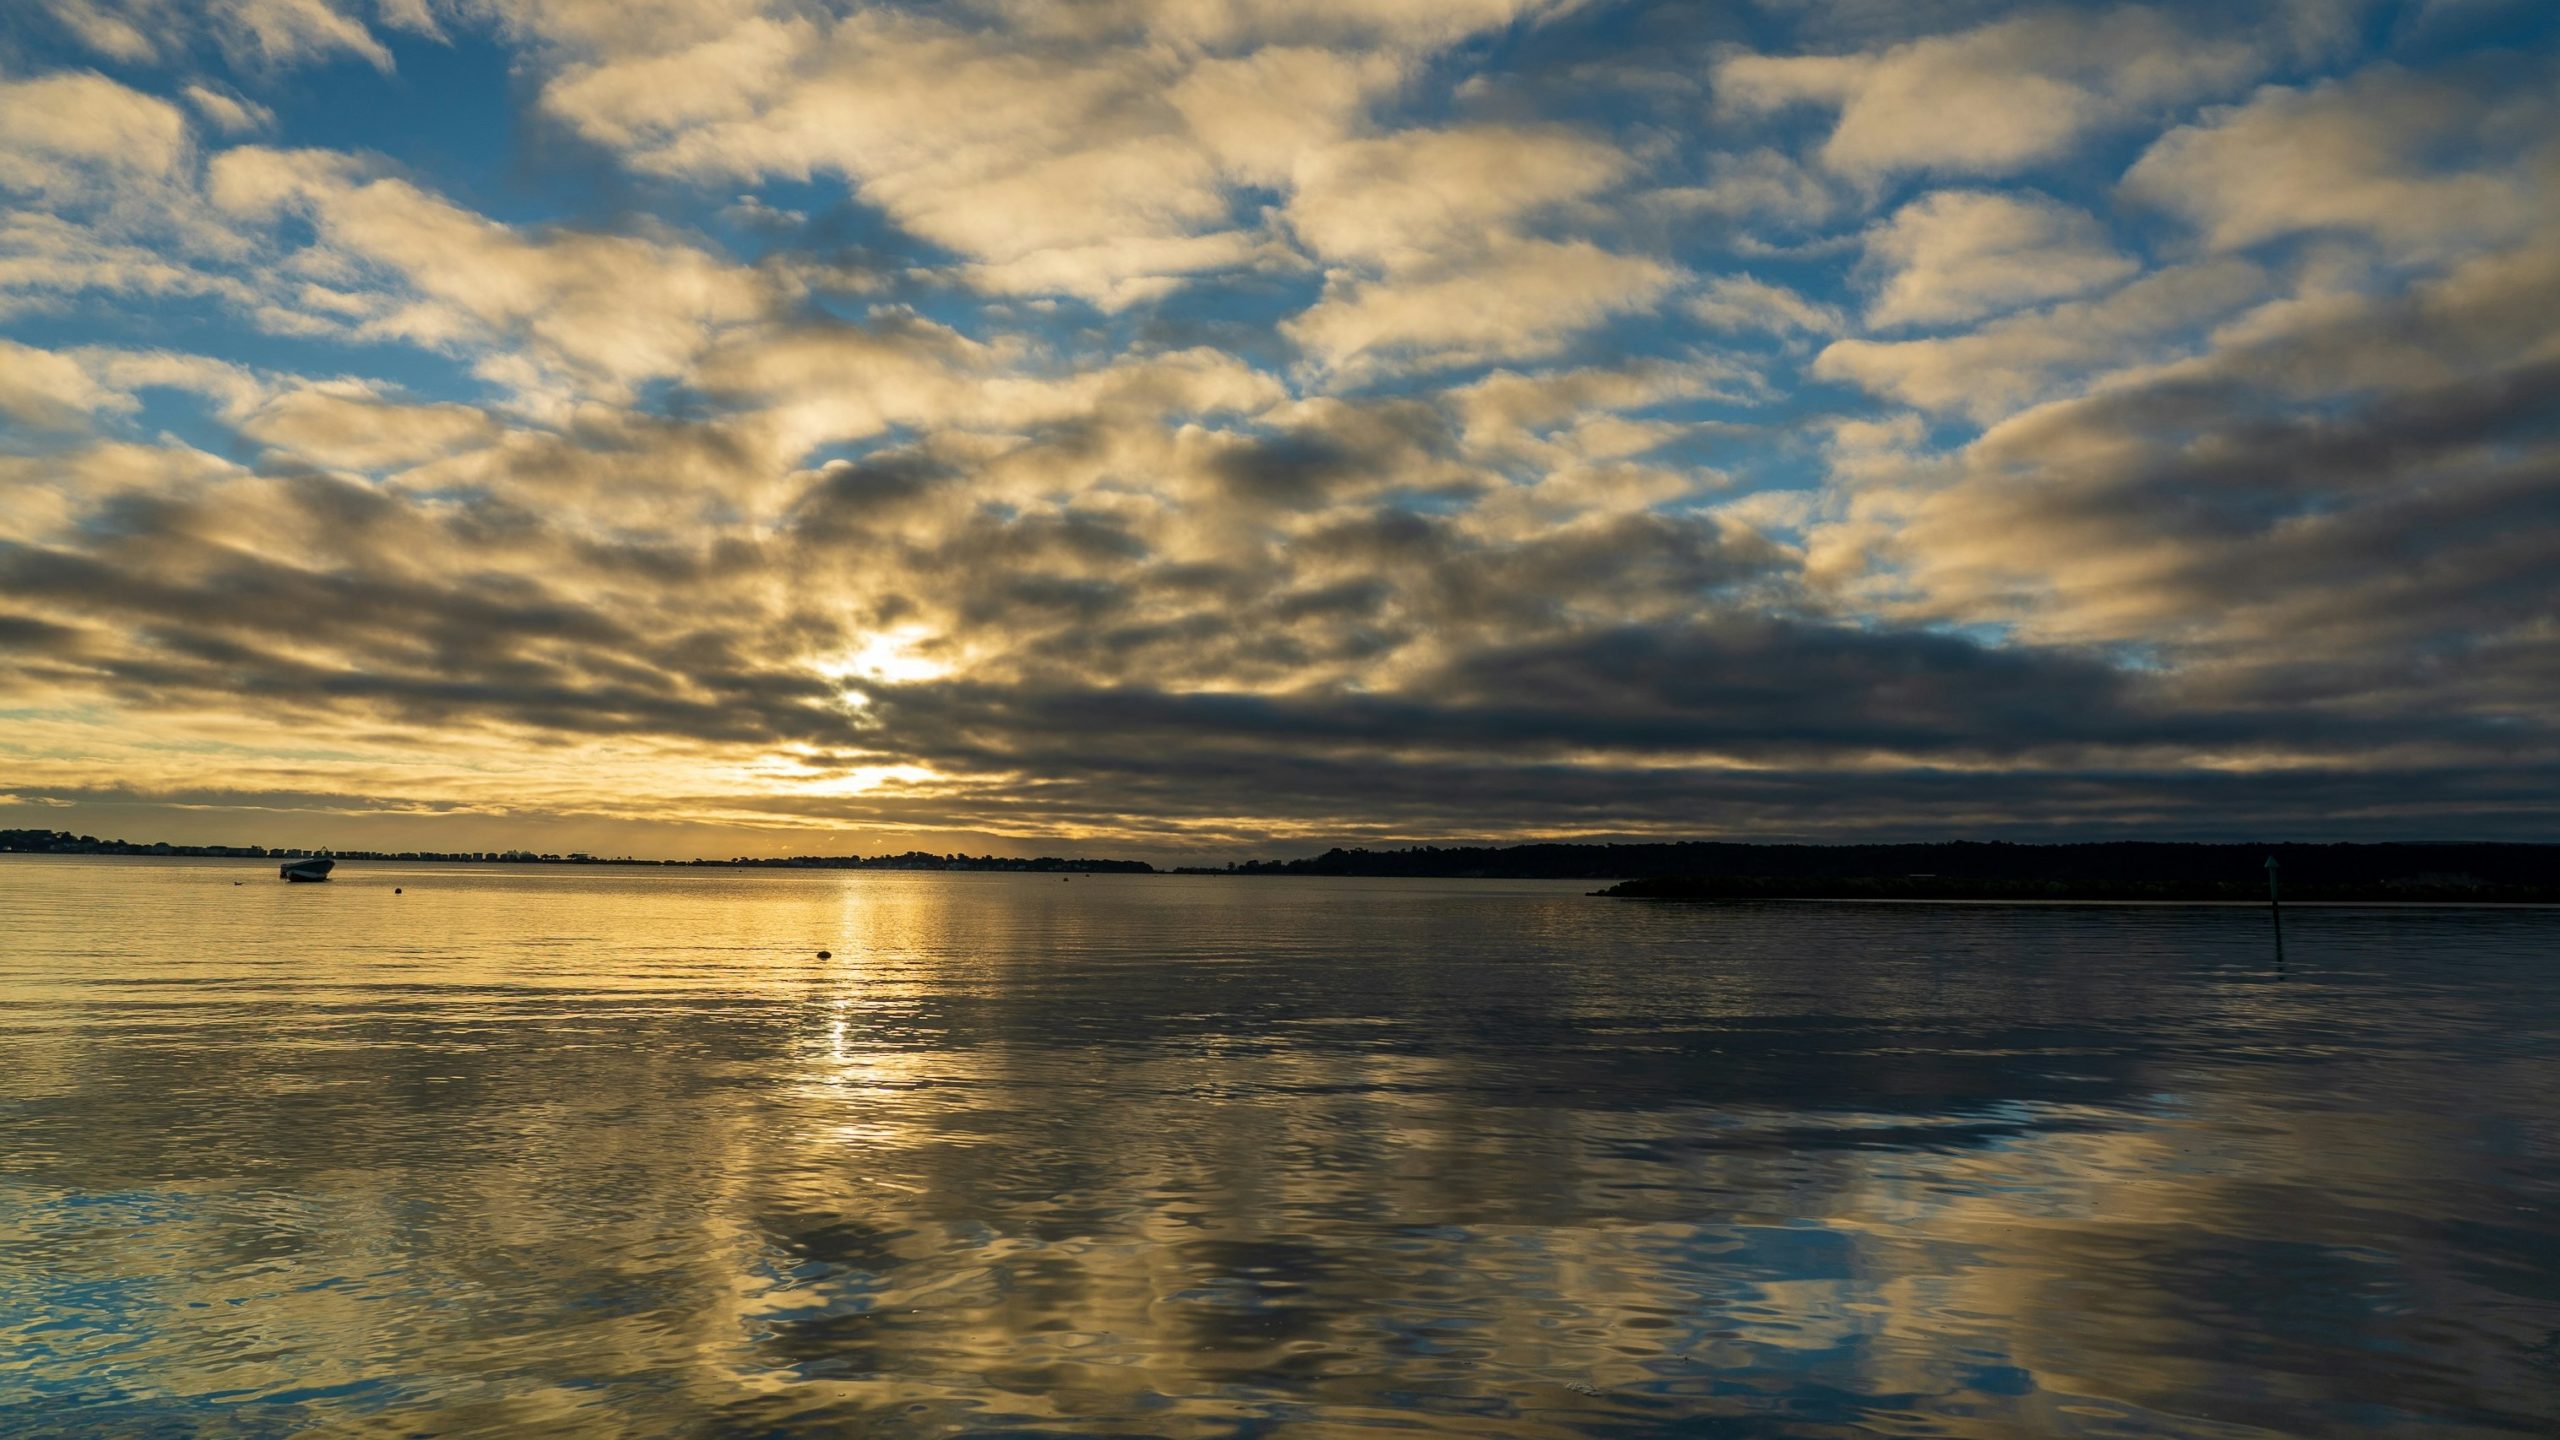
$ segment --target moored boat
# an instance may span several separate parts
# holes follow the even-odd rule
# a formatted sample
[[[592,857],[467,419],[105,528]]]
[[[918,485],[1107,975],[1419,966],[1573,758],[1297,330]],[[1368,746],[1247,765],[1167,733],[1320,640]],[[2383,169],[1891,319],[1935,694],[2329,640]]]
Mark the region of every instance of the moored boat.
[[[322,857],[314,857],[289,861],[279,867],[280,878],[295,882],[320,882],[328,880],[334,865],[334,859]]]

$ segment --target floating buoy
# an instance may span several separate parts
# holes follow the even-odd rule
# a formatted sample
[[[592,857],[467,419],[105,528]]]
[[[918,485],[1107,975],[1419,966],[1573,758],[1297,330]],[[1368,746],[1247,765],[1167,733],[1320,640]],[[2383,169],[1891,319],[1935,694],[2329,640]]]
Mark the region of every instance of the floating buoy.
[[[403,893],[401,887],[395,886],[395,894],[399,894]]]
[[[824,960],[832,958],[832,952],[827,950],[821,950],[817,952],[817,958]]]

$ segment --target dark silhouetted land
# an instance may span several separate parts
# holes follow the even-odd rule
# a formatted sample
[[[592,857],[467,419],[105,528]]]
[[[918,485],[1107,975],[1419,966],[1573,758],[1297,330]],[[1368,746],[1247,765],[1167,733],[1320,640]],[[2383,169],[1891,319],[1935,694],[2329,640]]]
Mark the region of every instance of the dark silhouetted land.
[[[1935,876],[1798,878],[1729,876],[1725,877],[1663,877],[1627,881],[1593,893],[1611,898],[1668,901],[1829,900],[2165,902],[2267,903],[2270,894],[2263,880],[2229,882],[2132,882],[2037,880],[1953,879]],[[2282,884],[2282,899],[2291,902],[2499,903],[2560,904],[2560,885],[2502,885],[2475,883],[2466,876],[2436,880],[2417,878],[2361,884],[2345,883]]]
[[[18,829],[0,831],[0,853],[23,853],[290,858],[324,855],[341,860],[513,864],[597,864],[711,867],[1075,873],[1154,873],[1155,867],[1144,861],[1093,858],[977,856],[916,851],[876,856],[735,857],[730,859],[652,860],[516,850],[456,852],[247,846],[108,840],[62,831]]]
[[[2366,844],[2119,842],[2028,844],[1997,842],[1814,845],[1717,842],[1610,844],[1542,843],[1508,846],[1418,846],[1394,850],[1334,849],[1307,858],[1182,868],[1180,874],[1623,881],[1597,893],[1619,898],[1667,900],[1830,899],[2263,901],[2267,896],[2265,861],[2275,856],[2286,900],[2560,903],[2560,845],[2408,842]],[[516,850],[472,852],[345,850],[128,842],[47,830],[0,830],[0,852],[289,858],[323,854],[347,860],[530,864],[629,864],[735,868],[1158,874],[1146,861],[1084,857],[1028,857],[923,853],[654,861]]]
[[[2276,844],[2125,842],[2038,845],[1997,842],[1819,845],[1683,842],[1647,844],[1537,844],[1503,847],[1418,847],[1389,851],[1335,849],[1309,859],[1241,864],[1219,874],[1601,879],[1625,881],[1599,893],[1625,898],[1699,900],[1740,899],[2265,900],[2265,861],[2276,857],[2286,899],[2560,902],[2560,845],[2468,843]]]

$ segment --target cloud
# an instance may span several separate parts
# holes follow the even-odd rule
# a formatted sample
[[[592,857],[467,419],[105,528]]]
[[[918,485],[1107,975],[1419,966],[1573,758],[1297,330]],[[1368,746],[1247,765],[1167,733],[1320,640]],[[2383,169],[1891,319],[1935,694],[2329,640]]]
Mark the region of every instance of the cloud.
[[[1335,774],[1302,800],[1345,806],[1357,756],[1382,750],[1418,751],[1441,757],[1410,777],[1417,791],[1446,770],[1585,754],[1615,754],[1626,765],[1648,756],[1768,761],[1822,753],[1844,743],[1867,753],[1952,756],[2013,744],[2020,734],[2039,734],[2056,749],[2126,735],[2127,681],[2106,667],[2065,655],[2003,654],[1948,637],[1873,637],[1851,630],[1761,621],[1722,621],[1693,626],[1612,629],[1474,651],[1428,673],[1427,681],[1396,695],[1243,696],[1021,686],[1003,692],[962,684],[893,687],[880,695],[879,727],[926,738],[926,762],[957,774],[986,769],[995,760],[1166,789],[1184,784],[1213,786],[1193,804],[1214,813],[1282,774]],[[1059,740],[1108,728],[1131,742],[1111,756],[1072,757]],[[1216,780],[1213,769],[1248,753],[1261,757],[1262,772]],[[1517,769],[1512,784],[1542,790],[1548,778]],[[1559,790],[1543,803],[1570,805]]]
[[[1273,47],[1234,57],[1205,59],[1191,66],[1165,96],[1194,135],[1234,181],[1275,187],[1287,183],[1303,157],[1337,144],[1370,106],[1407,79],[1407,63],[1394,53],[1345,53],[1306,47]]]
[[[664,47],[636,54],[577,27],[578,40],[542,94],[546,108],[647,172],[702,180],[838,174],[913,235],[964,258],[973,284],[1000,294],[1070,294],[1113,309],[1160,297],[1190,278],[1267,259],[1235,192],[1242,185],[1276,186],[1360,128],[1364,115],[1434,49],[1543,7],[1498,1],[1450,9],[1385,5],[1081,7],[1073,21],[1033,7],[1008,16],[1017,28],[981,28],[886,10],[861,10],[832,21],[762,16],[696,23]]]
[[[2023,305],[2086,293],[2129,278],[2140,266],[2113,246],[2097,222],[2085,213],[2038,195],[1973,191],[1938,191],[1906,205],[1865,235],[1865,262],[1880,276],[1878,289],[1864,316],[1870,328],[1959,323]]]
[[[1842,339],[1825,346],[1811,367],[1816,376],[1855,383],[1871,392],[1928,410],[1966,415],[1987,423],[2043,395],[2059,381],[2154,361],[2175,352],[2179,340],[2263,294],[2264,272],[2245,262],[2220,260],[2156,272],[2099,299],[2064,303],[1996,320],[1971,332],[1941,338],[1889,341]]]
[[[394,67],[390,54],[363,24],[325,0],[211,0],[210,20],[226,47],[269,64],[287,64],[319,60],[344,52],[387,72]]]
[[[2474,724],[2477,743],[2532,745],[2545,733],[2526,699],[2552,670],[2546,579],[2553,565],[2552,479],[2560,474],[2560,346],[2517,316],[2560,302],[2560,251],[2540,244],[2474,260],[2409,292],[2293,311],[2229,333],[2205,354],[2010,418],[1943,462],[1924,486],[1867,486],[1850,512],[1880,554],[1876,585],[1919,612],[2010,625],[2044,641],[2145,645],[2195,693],[2228,704],[2319,704],[2358,714],[2430,715],[2439,743]]]
[[[1632,159],[1613,145],[1566,131],[1483,127],[1457,130],[1419,130],[1339,144],[1304,155],[1296,165],[1295,190],[1284,214],[1293,232],[1318,258],[1391,270],[1433,267],[1454,249],[1471,248],[1489,232],[1506,233],[1540,211],[1608,189],[1628,173]]]
[[[372,386],[356,381],[323,382],[275,394],[244,413],[236,424],[241,435],[282,455],[324,466],[366,470],[405,468],[441,456],[495,442],[501,428],[480,408],[457,404],[408,405],[387,399]]]
[[[208,183],[215,202],[240,220],[261,221],[286,212],[308,219],[319,241],[300,263],[322,267],[342,261],[389,275],[402,289],[374,300],[357,330],[440,348],[496,341],[520,342],[525,365],[496,367],[492,376],[531,394],[557,383],[619,397],[640,381],[685,369],[722,328],[772,314],[778,298],[765,278],[693,247],[626,236],[569,231],[527,236],[394,178],[368,179],[341,155],[239,146],[215,158]],[[334,327],[341,317],[324,313],[312,319]]]
[[[826,443],[870,438],[899,427],[1008,432],[1087,419],[1143,419],[1263,409],[1282,398],[1277,382],[1219,352],[1194,350],[1128,360],[1119,364],[1048,377],[1010,370],[1007,356],[913,317],[891,317],[867,326],[808,324],[747,332],[705,356],[696,380],[709,394],[757,406],[783,454],[794,456]]]
[[[1160,294],[1171,278],[1246,262],[1254,249],[1237,231],[1228,187],[1278,163],[1268,149],[1275,84],[1292,91],[1291,125],[1311,141],[1337,133],[1370,92],[1393,77],[1394,62],[1307,54],[1183,66],[1161,51],[1128,47],[1077,57],[1009,44],[1000,36],[910,16],[863,11],[829,24],[757,18],[683,48],[642,56],[610,55],[571,65],[543,89],[545,107],[649,172],[703,179],[840,174],[913,235],[975,262],[969,273],[986,288],[1006,293],[1067,293],[1115,306]]]
[[[218,130],[231,135],[250,133],[270,127],[274,122],[273,111],[266,106],[198,84],[186,86],[183,92],[188,102]]]
[[[230,269],[248,247],[203,201],[197,187],[203,161],[184,111],[171,103],[91,73],[74,71],[0,83],[0,189],[19,201],[0,211],[0,313],[61,309],[86,291],[156,296],[217,296],[248,307],[257,287]]]
[[[120,181],[163,179],[176,173],[189,155],[188,123],[176,107],[92,73],[70,72],[21,81],[0,81],[0,186],[66,199]]]
[[[1726,217],[1733,220],[1761,220],[1800,230],[1817,225],[1839,213],[1850,201],[1837,182],[1774,149],[1763,147],[1741,152],[1717,152],[1706,157],[1707,174],[1700,184],[1666,187],[1646,197],[1651,203],[1685,213]]]
[[[1633,171],[1631,156],[1595,138],[1560,129],[1486,126],[1406,132],[1338,144],[1301,157],[1284,217],[1294,237],[1329,267],[1323,298],[1282,327],[1318,366],[1342,375],[1551,355],[1576,331],[1649,303],[1681,282],[1678,269],[1650,257],[1612,252],[1584,239],[1545,239],[1534,233],[1541,221],[1615,186]]]
[[[1747,274],[1715,276],[1685,303],[1690,314],[1707,327],[1725,331],[1760,331],[1783,335],[1792,333],[1831,334],[1846,328],[1846,318],[1839,308],[1812,301],[1794,291],[1761,281]]]
[[[995,8],[1022,34],[1086,40],[1147,40],[1176,45],[1217,49],[1303,46],[1310,44],[1426,49],[1445,46],[1485,32],[1535,21],[1571,7],[1560,0],[1223,0],[1205,5],[1192,0],[1116,0],[1065,9],[1031,0],[999,0]]]
[[[1596,367],[1528,373],[1501,369],[1450,393],[1468,447],[1496,454],[1518,451],[1538,453],[1543,440],[1635,411],[1695,400],[1734,400],[1758,393],[1758,374],[1739,363],[1696,358],[1679,361],[1648,361],[1613,367]]]
[[[152,387],[201,394],[234,409],[254,401],[262,386],[243,368],[204,357],[164,351],[128,351],[94,346],[62,351],[45,350],[0,339],[0,411],[39,429],[87,432],[95,419],[133,413],[139,409],[138,392]]]
[[[1648,306],[1677,286],[1683,277],[1674,267],[1647,257],[1612,253],[1586,241],[1515,240],[1493,243],[1461,265],[1370,281],[1336,272],[1319,303],[1284,324],[1284,331],[1320,365],[1337,372],[1409,366],[1439,368],[1498,360],[1532,359],[1556,353],[1573,334],[1610,317]]]
[[[1909,171],[1980,175],[2011,174],[2065,154],[2091,131],[2233,89],[2287,57],[2328,42],[2335,29],[2315,7],[2300,7],[2260,24],[2220,34],[2184,27],[2161,10],[2127,5],[2099,11],[2051,10],[2022,14],[1952,34],[1924,36],[1875,50],[1826,55],[1736,54],[1718,63],[1714,77],[1720,107],[1744,115],[1808,104],[1835,110],[1838,117],[1818,153],[1829,168],[1867,181]]]
[[[154,386],[191,391],[226,400],[242,400],[258,394],[259,383],[246,366],[212,357],[168,350],[125,350],[100,347],[85,347],[73,353],[110,383],[126,389]]]
[[[213,295],[247,308],[260,303],[254,285],[238,277],[211,271],[172,257],[165,248],[111,234],[111,227],[84,225],[46,214],[24,214],[0,219],[0,317],[14,310],[51,308],[86,291],[167,297]]]
[[[103,0],[44,0],[45,11],[63,28],[96,54],[125,63],[145,63],[157,57],[158,46],[150,33],[158,27],[144,17],[147,7],[139,5],[116,5]]]
[[[322,62],[344,54],[388,73],[393,67],[392,57],[366,25],[331,0],[207,0],[199,5],[176,4],[169,0],[41,0],[55,21],[89,48],[120,63],[145,64],[175,59],[200,37],[210,39],[235,65],[270,68]],[[424,10],[411,0],[406,7],[385,5],[386,20],[401,16],[412,30]]]
[[[105,408],[131,408],[131,399],[102,386],[72,358],[0,339],[0,412],[23,424],[54,430],[82,424],[90,414]]]
[[[920,8],[682,0],[183,6],[55,6],[0,101],[0,685],[45,728],[0,734],[11,791],[88,804],[197,794],[207,746],[248,796],[375,823],[660,825],[705,849],[892,848],[906,835],[1045,833],[1174,847],[1269,834],[2243,824],[2513,828],[2555,786],[2551,609],[2556,260],[2546,59],[2474,44],[2488,30],[2338,30],[2328,7],[1771,6],[1743,23],[1643,21],[1567,4],[1145,0]],[[415,90],[364,153],[277,95],[308,64],[351,102]],[[505,69],[531,116],[438,115],[454,77]],[[455,50],[396,78],[373,66],[443,36]],[[1747,29],[1766,55],[1701,49]]]
[[[2517,152],[2550,132],[2555,112],[2547,99],[2463,85],[2457,76],[2418,76],[2387,66],[2305,88],[2266,87],[2244,105],[2222,108],[2157,140],[2124,178],[2127,194],[2182,215],[2196,225],[2211,249],[2234,250],[2305,232],[2346,232],[2370,238],[2399,260],[2424,260],[2513,239],[2549,214]]]
[[[544,88],[544,104],[585,134],[628,152],[634,165],[656,173],[709,179],[840,173],[913,235],[981,263],[989,281],[1036,280],[1035,288],[1109,300],[1130,282],[1165,273],[1116,250],[1118,244],[1149,244],[1144,260],[1217,263],[1233,249],[1168,246],[1226,227],[1230,214],[1216,156],[1196,142],[1162,92],[1177,73],[1159,56],[1131,52],[1084,65],[1006,45],[993,36],[886,12],[860,12],[830,26],[758,19],[683,51],[641,58],[614,58],[570,69]]]

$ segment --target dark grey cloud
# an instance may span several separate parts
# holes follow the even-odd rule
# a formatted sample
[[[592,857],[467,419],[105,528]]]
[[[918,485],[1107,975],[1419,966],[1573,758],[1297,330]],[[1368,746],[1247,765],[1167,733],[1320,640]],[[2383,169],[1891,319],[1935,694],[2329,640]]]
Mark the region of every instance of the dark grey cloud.
[[[914,504],[959,473],[950,463],[912,452],[895,452],[827,465],[793,503],[789,523],[815,542],[862,536],[871,524]]]
[[[2028,415],[1980,444],[1957,482],[1925,500],[1887,549],[1908,558],[1954,612],[1999,611],[1996,588],[2048,597],[2010,616],[2146,644],[2184,669],[2190,692],[2233,705],[2250,697],[2365,716],[2390,713],[2463,732],[2466,723],[2503,713],[2540,729],[2539,716],[2516,713],[2546,639],[2560,567],[2560,364],[2542,357],[2489,308],[2515,303],[2560,313],[2560,269],[2527,253],[2552,283],[2464,299],[2422,295],[2361,309],[2347,319]],[[2302,387],[2342,370],[2363,373],[2354,388]]]
[[[2548,822],[2560,697],[2560,277],[2547,25],[2328,26],[2313,9],[1859,3],[1729,10],[1140,7],[1108,15],[815,13],[756,29],[757,73],[699,73],[740,18],[720,5],[623,35],[527,9],[490,32],[555,138],[616,173],[542,224],[480,214],[488,180],[431,153],[348,156],[293,116],[256,114],[211,31],[194,35],[213,105],[133,56],[55,60],[0,83],[0,322],[52,317],[0,350],[0,411],[39,419],[0,440],[0,684],[31,740],[0,739],[0,791],[89,805],[216,793],[179,773],[210,745],[257,772],[209,803],[330,809],[325,759],[243,734],[347,744],[341,812],[505,810],[510,783],[581,817],[698,814],[795,835],[819,825],[1142,838],[2008,830],[2521,833]],[[1913,324],[1862,332],[1878,233],[1928,214],[1890,273]],[[736,115],[707,123],[682,81],[744,86]],[[2026,198],[2070,244],[2003,240]],[[526,751],[565,762],[500,781],[479,760]],[[296,63],[366,52],[319,36]]]
[[[24,615],[0,614],[0,648],[34,652],[60,653],[75,648],[83,639],[83,632],[75,627]]]

